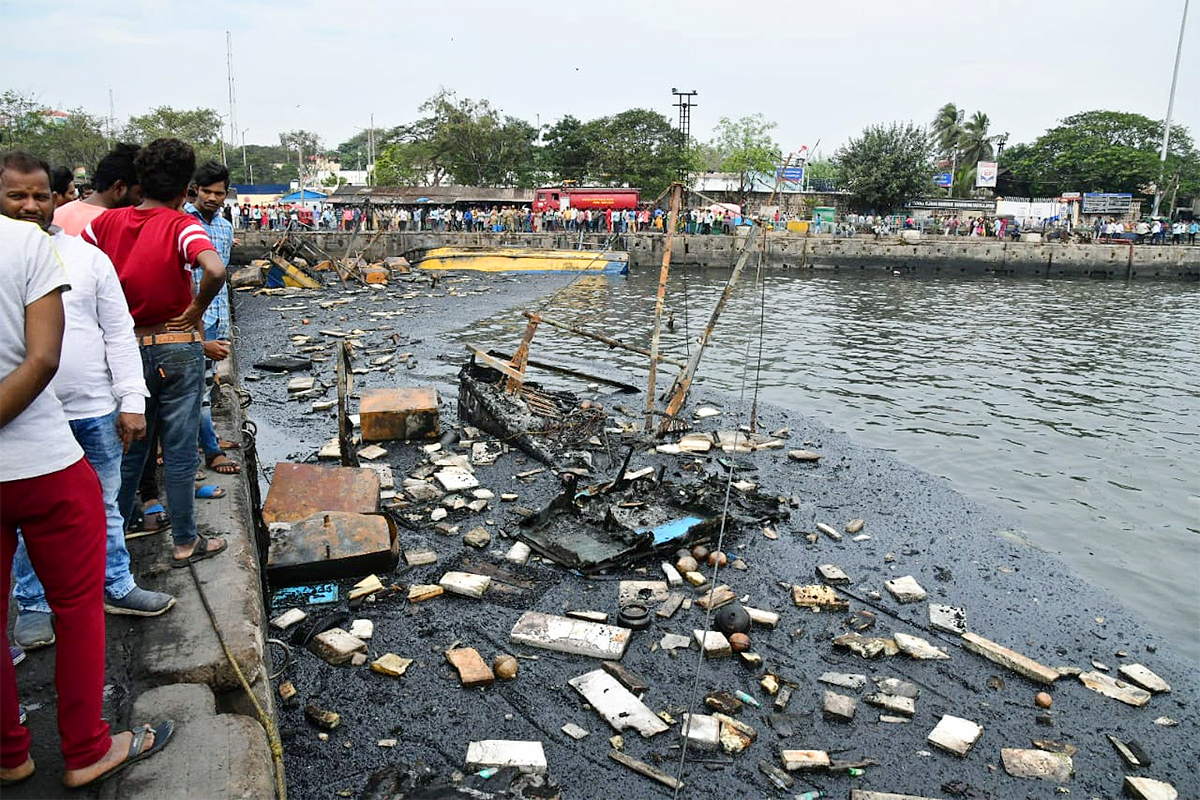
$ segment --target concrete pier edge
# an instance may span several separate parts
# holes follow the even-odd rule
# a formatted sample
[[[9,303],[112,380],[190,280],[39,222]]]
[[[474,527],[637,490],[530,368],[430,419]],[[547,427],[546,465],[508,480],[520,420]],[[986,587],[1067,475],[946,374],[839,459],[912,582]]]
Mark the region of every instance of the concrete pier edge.
[[[136,547],[135,561],[139,584],[177,596],[176,606],[164,616],[150,621],[142,640],[141,676],[148,689],[135,699],[129,721],[134,725],[171,718],[177,725],[173,743],[160,755],[136,764],[103,785],[100,797],[136,800],[167,797],[262,798],[275,796],[274,770],[266,733],[223,651],[188,570],[171,568],[169,535],[150,537],[152,548]],[[260,566],[256,546],[248,481],[257,477],[249,474],[241,449],[228,453],[244,467],[238,475],[217,475],[209,470],[205,482],[217,484],[226,490],[225,498],[196,501],[197,525],[203,534],[223,534],[230,544],[225,554],[195,564],[197,574],[224,636],[264,711],[275,719],[275,707],[268,677],[267,630]],[[213,408],[214,425],[220,438],[242,442],[243,413],[236,390],[237,370],[233,355],[217,367],[224,401]]]
[[[869,233],[852,237],[806,236],[777,231],[765,235],[764,264],[771,268],[850,271],[867,273],[962,276],[993,276],[1135,280],[1200,280],[1200,247],[1166,245],[1027,243],[965,237],[923,236],[916,241],[903,241],[899,236],[877,239]],[[444,246],[521,246],[556,249],[576,249],[581,241],[580,233],[386,232],[380,234],[308,231],[303,234],[336,258],[367,247],[366,257],[373,260],[402,255],[411,250]],[[746,237],[730,235],[681,235],[673,247],[672,266],[731,268],[740,253]],[[614,248],[628,252],[631,269],[656,268],[661,262],[664,240],[662,233],[618,234]],[[263,256],[284,234],[279,231],[240,231],[231,259],[239,265]],[[600,250],[610,240],[609,234],[584,234],[583,247]]]

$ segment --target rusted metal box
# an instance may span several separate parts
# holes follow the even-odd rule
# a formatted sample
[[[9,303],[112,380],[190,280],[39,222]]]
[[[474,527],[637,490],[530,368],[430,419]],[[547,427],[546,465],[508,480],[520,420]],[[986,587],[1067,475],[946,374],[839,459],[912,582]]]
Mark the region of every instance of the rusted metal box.
[[[383,389],[365,390],[361,394],[359,406],[362,441],[404,440],[436,438],[439,434],[438,395],[434,387],[396,387]]]
[[[316,580],[351,577],[372,573],[388,573],[394,569],[398,561],[399,545],[394,524],[383,515],[325,511],[290,524],[289,529],[277,529],[272,532],[267,561],[267,575],[272,584],[281,585]]]
[[[276,464],[274,475],[263,508],[262,515],[265,522],[296,522],[305,519],[318,512],[331,511],[358,513],[370,513],[378,510],[380,483],[379,474],[371,469],[323,466],[282,462]]]

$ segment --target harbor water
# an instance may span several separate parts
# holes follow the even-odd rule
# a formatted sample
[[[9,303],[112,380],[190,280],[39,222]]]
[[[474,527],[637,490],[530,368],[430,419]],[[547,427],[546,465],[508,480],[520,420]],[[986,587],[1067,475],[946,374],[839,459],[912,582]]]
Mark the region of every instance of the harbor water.
[[[746,414],[753,397],[818,419],[951,482],[960,492],[1010,512],[1017,535],[1052,553],[1125,603],[1200,662],[1200,335],[1200,287],[1190,284],[1012,279],[954,279],[768,271],[760,282],[749,269],[725,311],[699,371],[698,385],[724,390],[744,402],[726,412]],[[648,348],[658,271],[640,270],[625,278],[584,275],[540,304],[546,315]],[[663,351],[682,360],[700,332],[725,282],[727,271],[679,271],[670,278],[667,307],[674,329],[663,328]],[[645,358],[541,326],[534,344],[534,358],[605,364],[631,370],[634,382],[644,381]],[[486,320],[459,335],[480,344],[514,346],[525,324],[520,316],[508,312]],[[666,366],[659,390],[675,371]]]

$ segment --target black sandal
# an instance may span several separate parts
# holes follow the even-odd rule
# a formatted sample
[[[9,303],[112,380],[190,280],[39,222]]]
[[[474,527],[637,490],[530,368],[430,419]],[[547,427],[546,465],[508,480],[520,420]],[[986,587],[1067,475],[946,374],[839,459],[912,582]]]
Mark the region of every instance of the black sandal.
[[[217,537],[210,537],[197,533],[197,542],[193,551],[190,555],[184,558],[173,558],[172,568],[185,568],[190,563],[195,563],[217,555],[225,551],[228,547],[228,539],[219,539],[222,543],[221,547],[214,550],[208,549],[208,541]]]
[[[97,785],[106,780],[124,769],[161,751],[171,739],[175,728],[175,723],[171,720],[165,720],[153,727],[147,724],[140,729],[131,731],[133,736],[126,759],[93,779],[83,784],[68,787],[74,789]],[[148,750],[142,750],[147,733],[154,733],[154,743]]]

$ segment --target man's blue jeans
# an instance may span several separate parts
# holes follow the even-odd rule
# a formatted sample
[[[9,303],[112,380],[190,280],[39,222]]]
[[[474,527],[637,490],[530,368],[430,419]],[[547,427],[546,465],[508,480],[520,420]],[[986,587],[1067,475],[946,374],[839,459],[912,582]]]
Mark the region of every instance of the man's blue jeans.
[[[204,363],[202,343],[188,343],[144,345],[140,348],[145,380],[150,393],[146,403],[147,430],[159,430],[163,449],[166,496],[171,517],[174,543],[178,546],[190,545],[197,537],[194,512],[195,494],[195,475],[198,465],[197,448]],[[123,460],[119,507],[127,525],[133,518],[137,490],[144,467],[154,452],[154,442],[148,437],[133,443]]]
[[[116,429],[117,410],[107,415],[70,421],[71,430],[98,476],[102,490],[107,524],[105,579],[105,594],[112,599],[121,599],[137,587],[130,570],[130,557],[125,545],[124,524],[117,500],[121,482],[122,445]],[[34,571],[22,538],[18,545],[13,564],[14,593],[19,609],[27,611],[51,612],[42,585]]]

